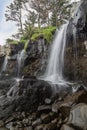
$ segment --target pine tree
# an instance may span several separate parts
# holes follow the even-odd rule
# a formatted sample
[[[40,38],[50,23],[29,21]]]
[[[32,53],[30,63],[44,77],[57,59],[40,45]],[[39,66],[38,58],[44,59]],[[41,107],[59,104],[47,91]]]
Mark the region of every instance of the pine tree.
[[[15,0],[11,3],[9,4],[11,5],[7,6],[7,9],[5,15],[7,21],[10,21],[8,20],[16,22],[16,24],[19,28],[20,33],[23,34],[24,33],[23,30],[22,15],[22,12],[23,4],[27,2],[27,0]]]
[[[52,15],[51,16],[51,24],[54,26],[58,26],[64,22],[64,21],[70,17],[70,9],[71,5],[69,4],[69,0],[51,0],[50,4],[51,8]]]

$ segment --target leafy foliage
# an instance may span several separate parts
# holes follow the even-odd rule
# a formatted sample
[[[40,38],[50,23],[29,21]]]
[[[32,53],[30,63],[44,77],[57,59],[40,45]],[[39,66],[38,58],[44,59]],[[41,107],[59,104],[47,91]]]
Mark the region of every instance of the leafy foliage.
[[[18,42],[19,41],[15,40],[8,38],[7,40],[6,38],[6,43],[11,44],[18,44]]]
[[[49,42],[51,41],[53,37],[53,33],[55,32],[56,28],[57,27],[53,27],[51,26],[47,28],[38,29],[38,27],[36,31],[35,29],[35,33],[32,35],[31,40],[36,40],[41,37],[44,37],[42,38],[46,39],[47,43],[51,43]]]

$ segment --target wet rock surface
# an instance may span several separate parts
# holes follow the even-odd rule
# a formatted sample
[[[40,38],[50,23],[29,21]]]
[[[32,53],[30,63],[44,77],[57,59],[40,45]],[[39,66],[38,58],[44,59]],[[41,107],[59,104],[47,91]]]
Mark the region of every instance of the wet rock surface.
[[[87,75],[87,7],[86,9],[87,5],[87,1],[85,0],[83,1],[81,1],[81,3],[79,7],[78,7],[76,12],[69,22],[67,33],[67,43],[65,53],[66,51],[65,60],[65,68],[64,73],[65,71],[65,78],[66,76],[69,80],[73,81],[71,80],[78,81],[83,81],[86,85],[87,83],[87,79],[86,81]]]
[[[31,78],[26,78],[25,80],[15,81],[13,85],[11,86],[10,87],[9,91],[4,95],[0,97],[0,129],[17,130],[56,130],[54,129],[63,130],[81,130],[79,129],[85,130],[87,127],[86,115],[87,111],[87,94],[86,87],[85,87],[78,85],[73,84],[73,85],[65,87],[65,90],[60,89],[58,90],[61,90],[54,94],[52,91],[53,90],[50,85],[47,82]],[[73,87],[74,85],[74,89]]]
[[[0,119],[4,117],[8,116],[13,113],[11,112],[18,111],[24,111],[22,110],[28,111],[30,109],[32,111],[33,111],[37,108],[40,103],[42,104],[44,102],[45,98],[50,98],[50,97],[52,93],[52,91],[50,85],[44,81],[42,81],[34,79],[26,79],[24,80],[17,81],[13,81],[12,80],[13,84],[11,84],[9,91],[4,95],[0,97]]]
[[[27,75],[31,77],[32,76],[38,76],[40,75],[45,71],[47,62],[48,53],[48,49],[49,45],[46,43],[45,39],[41,38],[43,39],[39,39],[35,41],[34,42],[30,41],[27,48],[24,62],[24,66],[21,68],[22,72],[21,70],[20,75]],[[2,77],[0,78],[4,79],[4,77],[6,78],[11,77],[15,77],[19,75],[17,75],[18,71],[18,55],[23,51],[20,49],[23,49],[23,45],[22,47],[20,43],[20,47],[12,45],[12,54],[9,56],[8,63],[6,71],[2,73]],[[0,63],[2,63],[1,61]],[[2,61],[2,58],[1,59]]]
[[[27,74],[31,76],[36,76],[40,75],[45,71],[47,62],[48,53],[48,49],[49,45],[46,43],[45,39],[41,38],[42,39],[38,39],[38,40],[34,42],[30,41],[30,42],[26,51],[27,51],[27,54],[28,56],[25,61],[25,67],[23,71],[23,75]]]

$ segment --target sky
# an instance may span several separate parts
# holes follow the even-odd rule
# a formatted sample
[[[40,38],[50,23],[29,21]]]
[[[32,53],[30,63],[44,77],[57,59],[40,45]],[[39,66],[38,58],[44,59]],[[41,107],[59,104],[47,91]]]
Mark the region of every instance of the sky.
[[[5,12],[6,6],[10,4],[12,1],[13,0],[0,0],[0,45],[6,44],[5,43],[5,39],[6,39],[16,32],[17,30],[17,29],[14,22],[10,21],[11,22],[6,22],[5,15],[4,16]]]
[[[17,31],[17,29],[15,23],[11,21],[7,22],[6,21],[5,17],[4,13],[5,15],[6,6],[10,4],[13,0],[0,0],[0,45],[4,45],[7,38],[10,38],[13,33],[14,35]],[[73,2],[74,1],[78,1],[76,0],[70,0]]]

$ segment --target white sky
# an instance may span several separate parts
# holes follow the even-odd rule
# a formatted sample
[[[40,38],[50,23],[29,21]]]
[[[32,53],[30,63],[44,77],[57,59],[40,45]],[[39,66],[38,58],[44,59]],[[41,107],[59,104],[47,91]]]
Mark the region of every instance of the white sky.
[[[9,5],[9,3],[10,3],[14,0],[0,0],[0,44],[3,45],[5,44],[5,39],[9,38],[11,35],[16,33],[17,32],[17,28],[14,22],[10,21],[12,22],[8,21],[10,22],[6,22],[4,14],[5,14],[5,10],[7,5]],[[72,2],[76,1],[80,1],[78,0],[71,0]]]

